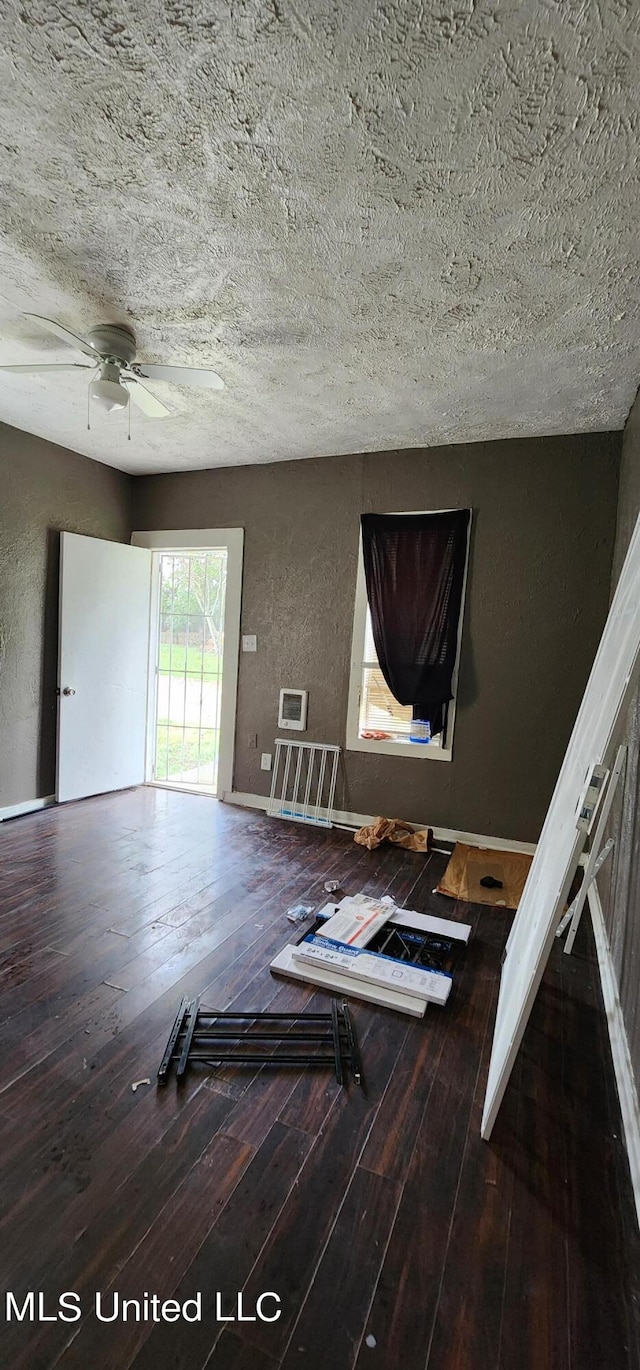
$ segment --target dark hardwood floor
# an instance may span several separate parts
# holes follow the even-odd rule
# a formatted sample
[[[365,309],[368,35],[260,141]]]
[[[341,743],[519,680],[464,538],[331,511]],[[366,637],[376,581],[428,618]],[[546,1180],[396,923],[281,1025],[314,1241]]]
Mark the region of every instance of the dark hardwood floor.
[[[555,949],[492,1141],[478,1137],[500,966],[510,915],[432,895],[445,860],[386,848],[370,854],[343,832],[321,833],[185,794],[142,789],[62,807],[0,825],[0,1012],[4,1031],[0,1063],[1,1243],[2,1285],[21,1305],[29,1290],[44,1293],[49,1316],[63,1290],[81,1296],[81,1321],[5,1322],[0,1343],[1,1364],[17,1370],[174,1370],[520,1370],[635,1370],[639,1365],[640,1246],[591,935],[586,917],[572,958]],[[302,897],[320,906],[326,878],[337,878],[345,892],[391,893],[400,904],[472,922],[473,938],[446,1009],[430,1008],[423,1023],[353,1001],[368,1089],[341,1091],[325,1073],[223,1070],[190,1078],[183,1089],[131,1084],[154,1074],[181,994],[203,992],[206,1005],[285,1012],[327,1003],[327,995],[271,976],[268,960],[290,937],[285,908]],[[108,1314],[114,1297],[202,1298],[202,1322],[99,1322],[92,1308],[99,1290]],[[242,1290],[246,1316],[265,1290],[281,1295],[283,1315],[275,1322],[216,1322],[215,1291],[222,1291],[227,1314]]]

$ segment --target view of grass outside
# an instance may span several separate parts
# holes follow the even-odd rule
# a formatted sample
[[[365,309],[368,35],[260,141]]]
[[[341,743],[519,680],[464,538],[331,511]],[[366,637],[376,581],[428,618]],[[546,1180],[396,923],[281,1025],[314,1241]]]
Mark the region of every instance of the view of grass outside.
[[[159,720],[157,726],[156,775],[163,778],[179,778],[186,772],[190,772],[199,767],[202,776],[217,759],[219,740],[219,729],[215,728],[200,729],[196,728],[184,728],[169,724],[167,720]]]
[[[220,658],[214,650],[207,650],[203,652],[201,647],[181,645],[177,643],[162,642],[160,646],[159,661],[159,672],[170,672],[180,674],[185,672],[209,675],[220,675],[222,664]]]

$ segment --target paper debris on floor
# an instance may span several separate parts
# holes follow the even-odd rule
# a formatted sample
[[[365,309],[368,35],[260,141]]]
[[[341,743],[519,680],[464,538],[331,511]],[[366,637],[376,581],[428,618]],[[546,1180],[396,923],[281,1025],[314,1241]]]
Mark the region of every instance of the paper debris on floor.
[[[294,923],[305,921],[313,912],[313,905],[304,903],[299,903],[287,909],[286,914],[287,920]]]
[[[355,843],[365,846],[370,850],[377,848],[382,842],[387,841],[407,849],[422,852],[428,852],[431,847],[433,834],[430,828],[415,831],[411,824],[401,820],[378,817],[373,823],[365,826],[356,832],[354,838]]]
[[[436,887],[436,892],[457,900],[517,910],[533,857],[524,853],[480,848],[457,842],[442,879]],[[482,885],[482,880],[490,880],[490,884]]]

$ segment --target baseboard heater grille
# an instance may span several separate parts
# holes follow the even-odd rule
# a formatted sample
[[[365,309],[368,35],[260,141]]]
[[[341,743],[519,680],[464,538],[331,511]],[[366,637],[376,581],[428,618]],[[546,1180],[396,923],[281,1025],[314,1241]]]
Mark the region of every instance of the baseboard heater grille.
[[[270,796],[267,813],[272,816],[328,828],[333,826],[335,793],[340,752],[339,746],[287,739],[275,739],[275,755]]]

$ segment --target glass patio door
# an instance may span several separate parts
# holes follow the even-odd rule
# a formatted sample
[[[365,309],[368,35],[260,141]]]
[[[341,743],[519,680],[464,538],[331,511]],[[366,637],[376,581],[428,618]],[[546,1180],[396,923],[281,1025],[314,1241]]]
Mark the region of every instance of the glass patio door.
[[[160,586],[156,681],[153,778],[157,784],[216,793],[219,747],[227,556],[226,547],[208,550],[158,553]]]

